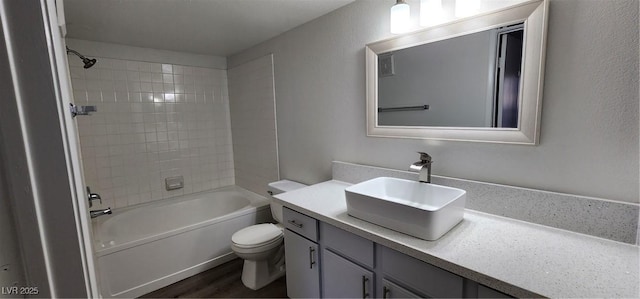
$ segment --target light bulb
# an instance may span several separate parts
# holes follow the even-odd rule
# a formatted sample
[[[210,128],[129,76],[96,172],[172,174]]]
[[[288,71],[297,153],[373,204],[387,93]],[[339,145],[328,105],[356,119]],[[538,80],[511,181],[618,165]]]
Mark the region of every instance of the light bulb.
[[[391,7],[390,16],[390,29],[391,33],[395,34],[399,34],[404,33],[409,31],[410,27],[410,9],[409,5],[402,0],[398,0],[396,4]]]
[[[420,7],[420,26],[426,26],[435,25],[441,23],[444,19],[444,12],[442,6],[442,0],[421,0]]]
[[[478,12],[480,10],[481,4],[481,0],[456,0],[455,7],[455,16],[460,18],[463,17],[471,16]]]

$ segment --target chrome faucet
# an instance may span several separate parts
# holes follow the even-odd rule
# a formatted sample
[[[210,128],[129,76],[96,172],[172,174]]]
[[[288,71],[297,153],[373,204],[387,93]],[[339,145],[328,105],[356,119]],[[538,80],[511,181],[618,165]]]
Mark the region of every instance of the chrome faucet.
[[[109,206],[109,208],[102,210],[90,210],[90,216],[91,218],[95,218],[103,215],[112,214],[111,208]]]
[[[412,171],[419,172],[419,181],[426,183],[431,183],[431,171],[432,157],[428,154],[424,152],[418,152],[420,155],[420,161],[413,163],[408,170]]]
[[[100,195],[96,193],[92,193],[89,186],[86,187],[88,197],[89,207],[92,207],[94,199],[95,200],[99,200],[100,204],[102,204],[102,200]]]

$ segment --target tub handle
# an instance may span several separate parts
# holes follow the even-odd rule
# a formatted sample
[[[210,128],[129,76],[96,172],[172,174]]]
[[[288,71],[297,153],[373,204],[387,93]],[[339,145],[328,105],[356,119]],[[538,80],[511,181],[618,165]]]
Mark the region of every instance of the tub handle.
[[[302,223],[298,223],[294,220],[288,220],[289,223],[296,227],[301,228],[303,227],[303,224]]]
[[[310,265],[310,269],[313,269],[313,265],[316,264],[314,257],[315,249],[314,247],[309,247],[309,253]]]
[[[100,204],[102,204],[102,200],[100,195],[96,193],[92,193],[90,187],[88,186],[86,186],[87,195],[89,204],[90,209],[91,208],[93,204],[93,200],[99,200]]]

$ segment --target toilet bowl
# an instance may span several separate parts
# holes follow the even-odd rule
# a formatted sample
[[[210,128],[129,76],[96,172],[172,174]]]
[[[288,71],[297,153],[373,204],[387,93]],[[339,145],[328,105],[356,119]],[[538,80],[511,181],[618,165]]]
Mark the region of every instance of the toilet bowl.
[[[284,227],[280,224],[265,223],[250,226],[242,229],[233,234],[231,247],[235,254],[244,260],[242,276],[242,281],[245,286],[251,289],[256,290],[262,288],[285,274],[284,235]],[[296,182],[285,180],[274,182],[269,184],[269,194],[273,195],[305,187],[305,185]],[[274,202],[270,197],[270,205],[273,218],[278,222],[282,222],[282,205]]]

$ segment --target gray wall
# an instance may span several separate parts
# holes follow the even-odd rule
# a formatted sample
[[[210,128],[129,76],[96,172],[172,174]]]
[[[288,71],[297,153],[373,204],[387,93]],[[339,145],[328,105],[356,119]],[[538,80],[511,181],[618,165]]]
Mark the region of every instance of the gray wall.
[[[638,51],[638,3],[634,0],[601,1],[567,0],[551,0],[540,145],[536,146],[507,145],[365,137],[365,69],[364,44],[390,37],[388,20],[390,7],[395,0],[379,1],[358,1],[232,57],[228,61],[230,68],[268,53],[274,53],[276,101],[281,176],[310,184],[329,179],[332,159],[399,169],[405,169],[418,158],[416,151],[423,150],[434,156],[433,174],[632,202],[639,202]]]
[[[268,183],[279,180],[277,141],[275,117],[275,109],[273,63],[272,56],[268,55],[228,70],[229,99],[232,131],[235,180],[236,185],[261,195],[268,196],[267,189]]]

